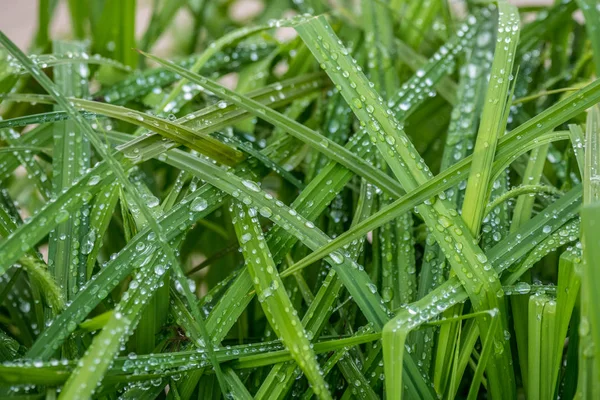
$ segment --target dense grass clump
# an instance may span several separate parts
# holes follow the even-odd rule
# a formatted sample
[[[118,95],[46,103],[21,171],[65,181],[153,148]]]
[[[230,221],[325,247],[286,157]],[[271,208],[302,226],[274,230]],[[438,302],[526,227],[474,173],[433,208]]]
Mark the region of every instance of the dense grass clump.
[[[520,7],[505,1],[363,0],[262,0],[258,14],[239,19],[249,1],[154,0],[148,26],[136,37],[135,20],[140,7],[135,0],[68,1],[72,31],[69,38],[52,38],[49,31],[58,0],[41,0],[38,31],[27,55],[2,32],[0,39],[0,396],[27,399],[220,399],[332,399],[600,399],[600,65],[600,8],[596,0],[558,1],[553,5]]]

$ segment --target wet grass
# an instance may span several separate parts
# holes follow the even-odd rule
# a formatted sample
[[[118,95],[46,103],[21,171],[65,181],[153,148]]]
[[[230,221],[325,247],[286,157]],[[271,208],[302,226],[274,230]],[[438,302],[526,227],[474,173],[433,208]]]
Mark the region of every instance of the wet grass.
[[[155,2],[149,26],[135,41],[135,1],[92,1],[89,8],[69,1],[73,40],[55,40],[47,32],[57,1],[41,1],[40,25],[28,55],[0,32],[0,358],[0,396],[20,398],[217,398],[512,399],[584,399],[600,397],[600,304],[597,298],[600,152],[600,7],[590,0],[560,2],[553,6],[520,8],[505,2],[466,2],[466,14],[444,2],[362,0],[359,4],[267,1],[259,14],[242,23],[230,18],[230,4],[198,1]],[[178,13],[188,13],[194,27],[176,31],[169,58],[154,56],[155,44],[172,33]]]

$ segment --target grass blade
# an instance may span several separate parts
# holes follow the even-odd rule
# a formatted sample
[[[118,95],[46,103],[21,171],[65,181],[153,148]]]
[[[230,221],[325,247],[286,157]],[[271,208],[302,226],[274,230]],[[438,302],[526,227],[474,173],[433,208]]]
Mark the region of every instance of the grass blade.
[[[255,284],[259,300],[274,330],[289,350],[292,356],[308,378],[317,397],[325,399],[331,398],[315,355],[310,348],[310,343],[294,308],[285,290],[267,246],[258,219],[256,210],[245,207],[239,203],[235,203],[233,207],[234,219],[234,226],[246,260],[246,264]]]

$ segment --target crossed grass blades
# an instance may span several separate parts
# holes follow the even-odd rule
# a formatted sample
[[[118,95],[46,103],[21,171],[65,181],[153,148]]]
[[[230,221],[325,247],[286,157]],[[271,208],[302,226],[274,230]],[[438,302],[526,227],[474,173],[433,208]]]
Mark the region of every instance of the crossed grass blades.
[[[600,9],[593,0],[560,1],[549,7],[517,7],[504,1],[455,2],[363,0],[359,2],[264,1],[262,10],[241,23],[230,2],[155,1],[148,27],[135,38],[136,1],[68,1],[73,39],[55,41],[48,32],[58,1],[40,0],[38,31],[26,56],[4,33],[0,33],[0,188],[0,396],[19,398],[243,399],[326,398],[396,399],[477,398],[508,399],[600,398],[600,302],[597,295],[600,179]],[[152,55],[158,41],[172,36],[169,59]],[[193,25],[183,33],[175,20],[181,12],[189,15]]]

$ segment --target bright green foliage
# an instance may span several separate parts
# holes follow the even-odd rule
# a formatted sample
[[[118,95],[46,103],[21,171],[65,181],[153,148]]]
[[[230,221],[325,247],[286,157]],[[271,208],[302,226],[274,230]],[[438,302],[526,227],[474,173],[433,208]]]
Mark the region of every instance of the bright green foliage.
[[[247,399],[384,399],[589,399],[600,398],[600,276],[598,272],[600,215],[600,9],[594,0],[568,0],[541,7],[520,7],[518,2],[385,0],[337,1],[260,0],[256,14],[242,16],[247,2],[192,0],[111,0],[67,1],[71,37],[53,38],[51,27],[59,1],[39,0],[37,33],[27,54],[0,31],[0,398]]]

